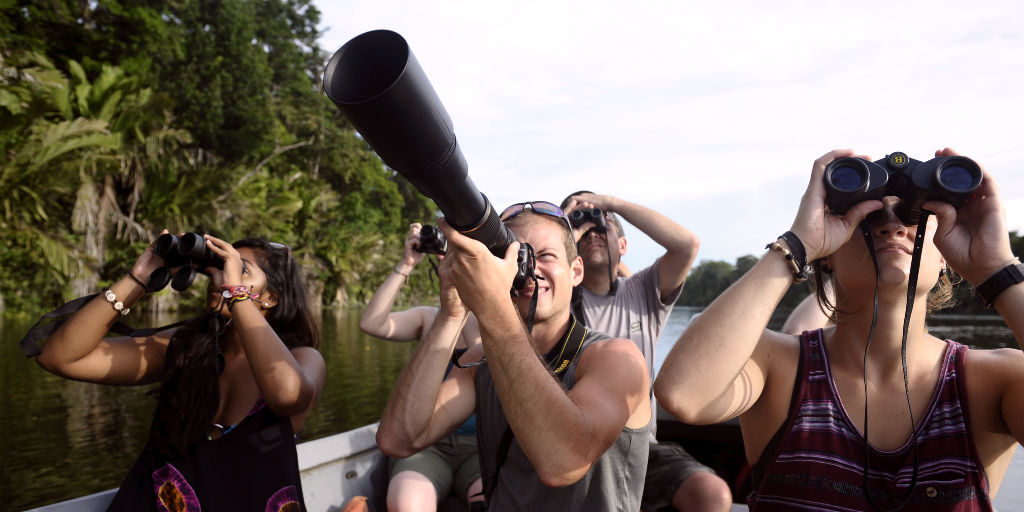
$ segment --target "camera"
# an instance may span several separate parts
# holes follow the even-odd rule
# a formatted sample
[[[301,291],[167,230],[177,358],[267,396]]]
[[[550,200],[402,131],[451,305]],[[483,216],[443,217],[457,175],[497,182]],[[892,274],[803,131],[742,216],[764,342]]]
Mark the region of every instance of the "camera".
[[[404,38],[390,30],[375,30],[357,36],[343,45],[331,58],[325,68],[323,83],[325,93],[385,163],[408,180],[423,194],[434,201],[451,227],[487,246],[492,254],[502,258],[515,236],[500,220],[498,213],[469,177],[467,163],[459,147],[451,119]]]
[[[577,209],[572,211],[569,217],[572,228],[578,228],[587,222],[591,222],[595,225],[592,229],[598,232],[605,232],[607,229],[607,222],[603,211],[597,207],[590,209]]]
[[[169,233],[162,234],[154,244],[154,252],[163,259],[165,265],[152,272],[147,281],[147,287],[151,292],[163,289],[170,282],[173,289],[179,291],[185,291],[194,281],[197,271],[204,272],[206,268],[213,267],[223,270],[224,260],[211,251],[202,235],[190,232],[179,237]],[[171,268],[182,267],[172,275]]]
[[[430,225],[423,225],[420,231],[420,242],[417,251],[424,253],[437,254],[444,254],[447,250],[447,241],[443,233],[437,227]]]
[[[923,211],[923,202],[936,200],[946,202],[957,208],[963,205],[979,187],[982,181],[982,170],[973,160],[962,156],[937,157],[923,162],[910,158],[903,152],[895,152],[874,162],[854,157],[837,158],[825,168],[826,201],[832,213],[843,214],[856,204],[866,200],[880,200],[886,196],[896,196],[901,199],[894,212],[902,223],[909,226],[918,224]]]

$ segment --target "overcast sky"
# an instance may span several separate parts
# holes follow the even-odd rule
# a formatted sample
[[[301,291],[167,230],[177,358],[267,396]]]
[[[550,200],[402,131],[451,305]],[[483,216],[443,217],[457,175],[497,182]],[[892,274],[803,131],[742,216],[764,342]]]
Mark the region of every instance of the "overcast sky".
[[[789,228],[814,159],[831,149],[851,147],[876,159],[896,150],[927,161],[939,147],[950,146],[979,162],[995,176],[1007,207],[1009,227],[1024,232],[1024,100],[1024,2],[851,2],[844,7],[838,2],[626,2],[484,1],[448,2],[318,1],[323,20],[321,46],[331,54],[353,36],[376,28],[392,29],[405,37],[450,114],[473,180],[498,208],[530,198],[557,201],[581,188],[614,195],[654,208],[694,231],[703,240],[698,260],[733,260],[745,254],[762,254],[764,245]],[[623,260],[636,270],[648,264],[663,251],[637,231],[626,227],[630,250]]]

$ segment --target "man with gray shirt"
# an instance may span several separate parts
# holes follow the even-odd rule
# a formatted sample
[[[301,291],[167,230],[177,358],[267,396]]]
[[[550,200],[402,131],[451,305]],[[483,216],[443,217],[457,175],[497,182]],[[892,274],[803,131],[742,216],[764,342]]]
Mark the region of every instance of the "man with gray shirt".
[[[512,204],[500,217],[520,242],[511,243],[503,259],[492,256],[484,245],[451,229],[443,220],[438,223],[448,240],[449,252],[440,267],[441,305],[432,328],[403,370],[388,401],[377,434],[378,447],[389,456],[405,457],[435,442],[476,412],[481,474],[490,511],[597,511],[634,512],[639,509],[648,452],[646,447],[651,421],[650,380],[643,355],[629,339],[613,339],[589,330],[573,318],[570,305],[573,287],[583,281],[583,264],[577,255],[570,223],[556,204],[537,202]],[[442,376],[469,311],[478,319],[482,343],[468,350],[445,380]],[[521,242],[530,245],[536,261],[535,278],[510,295],[517,269],[517,251]]]
[[[615,197],[581,191],[568,196],[560,205],[573,220],[574,234],[585,269],[583,283],[577,290],[575,310],[581,311],[586,326],[608,335],[627,338],[635,342],[646,358],[649,375],[654,378],[655,345],[676,301],[680,296],[685,279],[697,255],[699,240],[692,232],[652,209]],[[676,443],[659,443],[653,438],[656,421],[652,421],[649,463],[641,509],[651,512],[668,505],[679,511],[724,511],[730,508],[733,498],[728,485],[709,468],[698,462]],[[618,215],[666,249],[665,253],[650,266],[628,277],[622,277],[621,257],[628,247]],[[656,411],[652,395],[652,410]]]

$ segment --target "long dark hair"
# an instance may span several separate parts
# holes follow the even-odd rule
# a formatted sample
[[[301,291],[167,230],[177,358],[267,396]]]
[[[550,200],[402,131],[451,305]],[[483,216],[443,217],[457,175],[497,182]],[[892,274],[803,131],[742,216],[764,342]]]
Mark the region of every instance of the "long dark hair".
[[[184,456],[189,446],[206,438],[213,425],[213,420],[219,405],[219,377],[223,370],[221,338],[226,325],[219,311],[211,311],[186,323],[174,333],[167,347],[161,388],[150,439],[156,449],[170,457],[179,458]],[[258,257],[257,263],[266,275],[268,289],[277,295],[277,304],[267,312],[266,320],[289,349],[301,346],[319,348],[319,333],[308,306],[306,289],[299,266],[288,248],[260,238],[239,240],[232,245],[236,248],[252,248]]]

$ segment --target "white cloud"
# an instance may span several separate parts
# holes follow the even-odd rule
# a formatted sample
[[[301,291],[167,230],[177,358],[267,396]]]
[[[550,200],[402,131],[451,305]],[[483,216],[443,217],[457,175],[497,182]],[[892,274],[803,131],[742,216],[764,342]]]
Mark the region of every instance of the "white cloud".
[[[694,230],[702,239],[701,259],[733,259],[746,253],[758,254],[766,242],[789,227],[813,159],[835,147],[853,147],[876,158],[897,149],[924,160],[940,147],[950,145],[986,166],[998,181],[1007,206],[1010,228],[1024,231],[1024,179],[1015,171],[1024,164],[1024,148],[1018,140],[1024,105],[1017,97],[1024,88],[1024,69],[1020,64],[1024,41],[1024,3],[1012,2],[864,2],[843,6],[833,2],[643,2],[627,5],[620,2],[322,2],[325,49],[334,50],[356,34],[385,27],[404,35],[450,113],[475,184],[499,206],[526,199],[560,200],[565,194],[583,188],[609,193],[655,208]],[[632,229],[627,264],[639,269],[661,253],[657,246]]]

